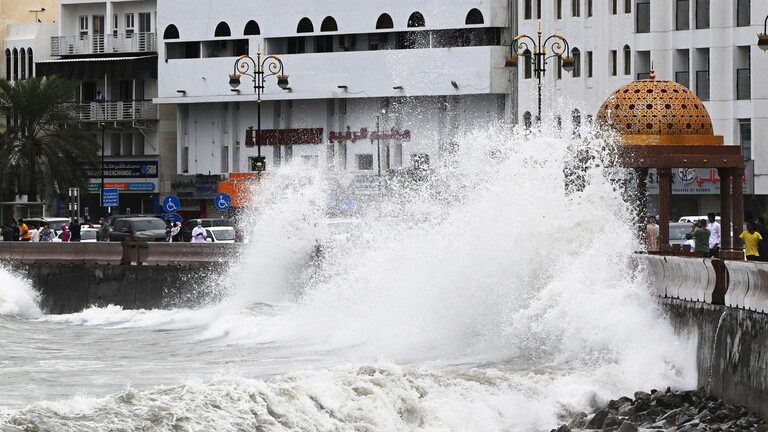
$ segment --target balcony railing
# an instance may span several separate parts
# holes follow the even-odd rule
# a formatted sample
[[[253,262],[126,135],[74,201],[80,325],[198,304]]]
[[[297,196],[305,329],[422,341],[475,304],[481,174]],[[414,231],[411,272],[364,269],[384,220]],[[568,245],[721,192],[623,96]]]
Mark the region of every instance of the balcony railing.
[[[79,121],[109,121],[132,120],[157,120],[157,110],[155,104],[148,100],[129,100],[127,101],[115,101],[82,103],[75,106]]]
[[[129,33],[131,34],[93,35],[71,36],[55,36],[51,38],[51,55],[55,56],[72,55],[81,55],[100,54],[156,52],[156,37],[155,33]]]

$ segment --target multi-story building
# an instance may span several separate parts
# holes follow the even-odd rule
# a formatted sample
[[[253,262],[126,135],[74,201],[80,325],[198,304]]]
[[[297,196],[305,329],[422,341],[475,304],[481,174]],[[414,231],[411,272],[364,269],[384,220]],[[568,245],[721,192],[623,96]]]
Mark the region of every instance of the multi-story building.
[[[504,63],[515,18],[508,0],[448,0],[369,2],[327,1],[317,5],[298,0],[283,2],[279,8],[266,8],[247,0],[232,1],[222,8],[215,0],[193,0],[180,5],[172,0],[158,0],[159,58],[157,103],[178,105],[178,133],[177,166],[180,185],[208,184],[232,173],[254,172],[259,154],[257,103],[250,76],[242,75],[243,85],[233,90],[228,81],[239,55],[275,55],[280,57],[289,80],[287,89],[278,88],[276,77],[267,77],[261,103],[262,151],[268,171],[291,161],[326,168],[337,175],[341,183],[364,186],[379,173],[438,163],[442,153],[450,151],[460,130],[507,120],[514,111],[509,99],[514,87]],[[188,211],[197,209],[197,200],[181,201]]]
[[[552,63],[544,82],[545,105],[555,98],[563,100],[576,119],[594,114],[606,98],[617,88],[634,80],[648,78],[652,67],[658,79],[675,81],[688,87],[702,100],[712,118],[715,134],[724,136],[725,144],[741,145],[747,164],[745,208],[757,214],[768,210],[768,149],[760,139],[768,133],[768,54],[757,48],[757,34],[763,32],[768,3],[745,0],[722,1],[700,0],[608,0],[519,0],[519,32],[534,36],[540,24],[544,35],[559,34],[566,37],[577,64],[572,74],[559,71]],[[719,209],[717,173],[701,170],[694,172],[676,172],[673,187],[673,214],[702,214]],[[522,60],[518,68],[520,111],[522,118],[536,113],[536,79]]]
[[[57,34],[48,40],[48,51],[53,60],[36,61],[37,75],[58,75],[77,83],[77,115],[101,143],[104,163],[102,169],[92,174],[88,194],[81,193],[82,215],[88,210],[91,217],[101,213],[99,195],[104,177],[104,188],[119,189],[119,204],[112,208],[113,213],[159,212],[159,196],[170,187],[170,177],[175,171],[175,106],[158,107],[151,100],[158,95],[157,72],[156,1],[124,0],[89,1],[85,0],[60,0]]]

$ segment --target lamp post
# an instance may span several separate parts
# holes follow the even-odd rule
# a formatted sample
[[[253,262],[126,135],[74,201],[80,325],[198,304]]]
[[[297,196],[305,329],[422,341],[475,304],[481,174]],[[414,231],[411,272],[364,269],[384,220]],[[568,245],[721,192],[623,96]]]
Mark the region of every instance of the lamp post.
[[[258,48],[256,60],[248,55],[242,55],[235,60],[234,67],[234,73],[229,75],[231,88],[236,89],[240,84],[240,79],[242,75],[250,76],[253,80],[254,86],[254,90],[257,96],[257,157],[254,170],[260,172],[266,170],[265,160],[261,153],[261,98],[266,77],[276,75],[277,77],[277,85],[282,89],[288,88],[288,76],[284,74],[283,64],[280,58],[272,55],[266,56],[262,59],[262,54],[260,48]]]
[[[540,24],[537,33],[537,41],[525,34],[521,34],[515,37],[511,46],[512,56],[506,58],[505,67],[517,67],[518,57],[525,55],[533,55],[534,67],[533,71],[538,81],[538,119],[541,120],[542,90],[542,78],[546,72],[546,68],[547,60],[554,57],[560,58],[562,62],[562,68],[570,73],[575,67],[575,60],[570,55],[569,43],[563,36],[556,34],[550,35],[542,43],[542,32]],[[550,47],[552,54],[547,55],[547,46]],[[531,50],[532,54],[526,54],[525,50]]]
[[[758,35],[758,42],[757,44],[759,48],[765,51],[768,50],[768,16],[766,16],[764,23],[764,29],[763,33],[759,34]]]
[[[100,198],[100,206],[102,215],[106,217],[106,213],[104,211],[104,193],[105,173],[104,169],[105,161],[105,134],[106,122],[100,123],[101,129],[101,175]]]

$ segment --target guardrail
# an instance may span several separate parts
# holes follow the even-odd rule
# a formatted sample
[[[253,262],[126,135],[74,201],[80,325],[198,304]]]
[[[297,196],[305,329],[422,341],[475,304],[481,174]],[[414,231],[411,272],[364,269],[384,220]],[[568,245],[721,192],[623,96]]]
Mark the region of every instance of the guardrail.
[[[149,53],[157,51],[156,36],[153,32],[98,35],[56,36],[51,37],[51,55],[55,56],[72,55],[80,55],[126,53]]]
[[[237,256],[242,245],[238,244],[210,243],[176,243],[154,242],[65,242],[0,242],[0,260],[32,264],[46,263],[61,264],[143,265],[201,265],[228,262]]]

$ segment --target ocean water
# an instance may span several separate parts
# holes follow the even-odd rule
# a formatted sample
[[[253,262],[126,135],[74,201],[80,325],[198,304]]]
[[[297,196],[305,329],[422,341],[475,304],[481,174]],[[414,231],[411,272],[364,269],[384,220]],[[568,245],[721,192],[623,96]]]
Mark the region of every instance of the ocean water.
[[[253,193],[255,206],[246,223],[252,242],[217,287],[225,300],[197,309],[125,310],[113,305],[66,315],[49,315],[37,307],[37,293],[7,262],[0,270],[0,431],[549,431],[575,411],[589,411],[611,399],[651,388],[695,388],[695,340],[675,334],[649,292],[643,269],[634,268],[629,256],[639,248],[631,223],[633,199],[624,199],[619,173],[604,168],[599,161],[609,153],[587,127],[577,139],[568,132],[514,131],[498,128],[459,136],[457,152],[420,181],[401,181],[380,198],[362,199],[355,220],[329,225],[324,210],[338,180],[326,174],[287,166],[265,178]],[[590,161],[583,190],[566,191],[565,171],[576,155]],[[319,244],[323,254],[311,255]]]

